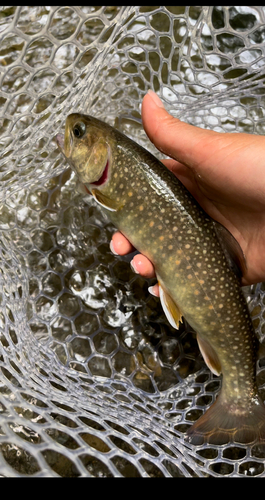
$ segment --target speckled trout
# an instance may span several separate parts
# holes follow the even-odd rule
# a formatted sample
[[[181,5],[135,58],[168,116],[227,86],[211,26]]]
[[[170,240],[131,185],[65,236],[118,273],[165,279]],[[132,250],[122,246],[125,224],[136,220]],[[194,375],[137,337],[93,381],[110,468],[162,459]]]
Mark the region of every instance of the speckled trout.
[[[205,362],[215,375],[222,374],[222,388],[215,402],[187,431],[188,439],[196,445],[206,441],[216,444],[221,444],[231,439],[237,442],[246,443],[265,440],[265,408],[257,390],[255,371],[257,345],[252,323],[240,285],[239,269],[244,263],[242,251],[233,236],[222,226],[209,217],[179,180],[158,160],[145,149],[109,125],[93,117],[80,114],[72,114],[67,117],[64,136],[58,135],[56,139],[61,150],[76,173],[85,193],[90,192],[118,229],[129,239],[136,249],[148,257],[154,265],[159,285],[161,303],[171,325],[177,328],[183,316],[196,332],[199,346]]]

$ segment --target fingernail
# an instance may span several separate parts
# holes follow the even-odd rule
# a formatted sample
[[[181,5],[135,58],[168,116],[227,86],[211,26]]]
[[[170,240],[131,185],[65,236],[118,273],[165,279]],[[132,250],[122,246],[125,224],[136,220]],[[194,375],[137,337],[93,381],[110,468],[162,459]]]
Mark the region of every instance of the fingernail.
[[[110,245],[110,248],[111,252],[115,255],[120,255],[114,250],[113,245],[111,240],[109,247]]]
[[[164,106],[162,102],[158,96],[153,90],[149,89],[147,93],[149,94],[153,101],[158,107],[163,108],[164,108]]]
[[[154,286],[150,286],[148,289],[148,292],[152,295],[156,297],[158,297],[158,296],[154,291],[155,287]]]
[[[131,268],[133,271],[134,272],[137,274],[139,274],[139,273],[134,266],[133,261],[133,259],[130,263]]]

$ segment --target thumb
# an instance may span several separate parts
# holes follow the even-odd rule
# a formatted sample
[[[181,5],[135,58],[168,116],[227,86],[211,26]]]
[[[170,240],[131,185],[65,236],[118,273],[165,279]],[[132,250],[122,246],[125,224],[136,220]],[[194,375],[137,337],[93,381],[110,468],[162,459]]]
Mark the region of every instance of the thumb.
[[[142,103],[142,118],[144,128],[149,138],[160,151],[181,163],[187,166],[196,169],[198,173],[201,165],[207,168],[207,163],[211,163],[216,153],[218,142],[223,139],[223,134],[209,130],[205,130],[181,121],[168,113],[165,109],[161,101],[155,92],[150,89],[145,96]]]

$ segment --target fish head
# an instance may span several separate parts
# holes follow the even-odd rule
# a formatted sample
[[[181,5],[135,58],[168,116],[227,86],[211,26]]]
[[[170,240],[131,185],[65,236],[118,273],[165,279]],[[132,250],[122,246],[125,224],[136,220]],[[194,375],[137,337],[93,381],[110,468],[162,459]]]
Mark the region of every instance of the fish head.
[[[69,163],[76,173],[81,184],[83,184],[89,189],[94,186],[98,186],[105,185],[109,178],[111,161],[111,152],[113,145],[114,138],[110,126],[91,116],[75,113],[68,115],[66,122],[64,139],[60,134],[56,136],[57,144]]]

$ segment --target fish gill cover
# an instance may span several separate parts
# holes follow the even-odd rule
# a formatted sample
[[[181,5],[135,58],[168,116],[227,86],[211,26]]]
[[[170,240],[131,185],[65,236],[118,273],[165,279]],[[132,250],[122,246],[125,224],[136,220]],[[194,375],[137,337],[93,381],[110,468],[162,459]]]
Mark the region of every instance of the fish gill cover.
[[[112,7],[108,6],[72,7],[22,7],[0,7],[0,100],[1,104],[0,217],[0,341],[0,475],[5,477],[22,476],[105,477],[264,476],[265,446],[258,444],[246,446],[239,442],[220,446],[204,445],[193,447],[184,440],[185,432],[213,402],[220,389],[221,379],[211,374],[200,355],[194,333],[185,321],[177,334],[167,321],[158,300],[148,294],[148,282],[131,271],[127,258],[113,256],[108,247],[114,228],[91,198],[85,200],[76,190],[76,178],[56,148],[52,138],[63,129],[67,115],[73,112],[92,114],[114,126],[161,157],[148,142],[140,122],[141,100],[149,88],[156,91],[170,112],[188,123],[222,132],[243,132],[264,134],[264,45],[265,23],[263,7]],[[257,336],[262,344],[264,340],[264,284],[259,284],[245,289]],[[261,398],[265,399],[265,381],[264,360],[261,356],[257,364],[257,381]]]

